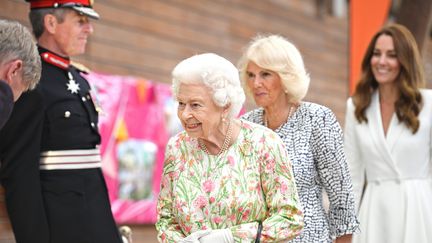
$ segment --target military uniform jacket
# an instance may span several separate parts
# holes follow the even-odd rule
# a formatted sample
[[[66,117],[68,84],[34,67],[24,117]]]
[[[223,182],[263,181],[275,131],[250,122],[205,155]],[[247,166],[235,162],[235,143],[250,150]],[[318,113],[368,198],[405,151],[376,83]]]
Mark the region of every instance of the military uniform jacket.
[[[98,119],[98,115],[92,100],[89,83],[80,75],[80,70],[70,65],[68,59],[64,59],[55,55],[47,50],[40,48],[42,60],[42,73],[40,83],[37,88],[42,92],[44,97],[45,113],[42,140],[41,151],[79,149],[86,149],[95,148],[100,142],[100,137],[97,126]]]
[[[43,48],[39,48],[42,61],[42,72],[41,79],[35,90],[25,93],[16,103],[10,119],[0,133],[0,159],[2,163],[0,178],[5,188],[8,211],[17,242],[48,242],[52,243],[85,242],[120,242],[117,230],[111,212],[105,184],[100,168],[84,169],[42,169],[41,154],[47,151],[59,151],[93,149],[100,143],[101,139],[97,126],[98,115],[90,93],[90,85],[81,75],[82,71],[70,65],[69,59],[61,57]],[[89,205],[90,201],[98,205],[99,210],[93,210],[96,205]]]

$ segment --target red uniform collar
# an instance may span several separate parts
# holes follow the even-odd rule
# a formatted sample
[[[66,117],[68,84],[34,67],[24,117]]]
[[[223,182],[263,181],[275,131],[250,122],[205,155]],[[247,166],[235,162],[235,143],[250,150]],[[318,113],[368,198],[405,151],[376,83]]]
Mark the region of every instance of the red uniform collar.
[[[46,62],[65,70],[69,67],[70,63],[70,60],[66,58],[61,57],[51,52],[47,51],[40,53],[41,58]]]

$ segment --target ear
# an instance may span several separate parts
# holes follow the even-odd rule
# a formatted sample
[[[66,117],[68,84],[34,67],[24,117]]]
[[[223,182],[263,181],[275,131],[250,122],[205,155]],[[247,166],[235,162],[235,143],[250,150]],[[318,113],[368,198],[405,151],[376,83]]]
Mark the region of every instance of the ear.
[[[15,79],[16,80],[21,80],[20,76],[23,68],[23,64],[22,60],[17,59],[10,62],[6,71],[6,82],[10,85],[12,86]]]
[[[230,109],[231,104],[226,104],[228,105],[225,105],[223,109],[224,109],[223,112],[223,116],[226,117],[227,117]]]
[[[51,34],[55,33],[57,25],[58,24],[57,19],[54,15],[50,14],[46,14],[44,17],[44,26],[46,31]]]

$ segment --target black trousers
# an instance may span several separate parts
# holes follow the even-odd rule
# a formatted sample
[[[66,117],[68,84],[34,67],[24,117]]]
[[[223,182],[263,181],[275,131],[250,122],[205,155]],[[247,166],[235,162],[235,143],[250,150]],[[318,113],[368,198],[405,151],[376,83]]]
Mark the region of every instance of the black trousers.
[[[80,169],[78,170],[45,170],[41,171],[41,182],[43,198],[50,231],[50,243],[122,243],[121,239],[111,211],[106,185],[102,173],[101,169]]]

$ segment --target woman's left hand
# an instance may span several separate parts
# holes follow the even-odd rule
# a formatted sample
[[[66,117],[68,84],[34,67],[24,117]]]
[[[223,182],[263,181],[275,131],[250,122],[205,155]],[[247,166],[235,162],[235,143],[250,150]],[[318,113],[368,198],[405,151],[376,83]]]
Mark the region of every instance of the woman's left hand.
[[[200,238],[199,241],[201,243],[234,243],[233,235],[229,229],[214,229],[216,230],[212,230],[211,233]]]
[[[179,243],[198,243],[200,242],[199,239],[204,236],[210,234],[211,230],[199,230],[180,240]]]

